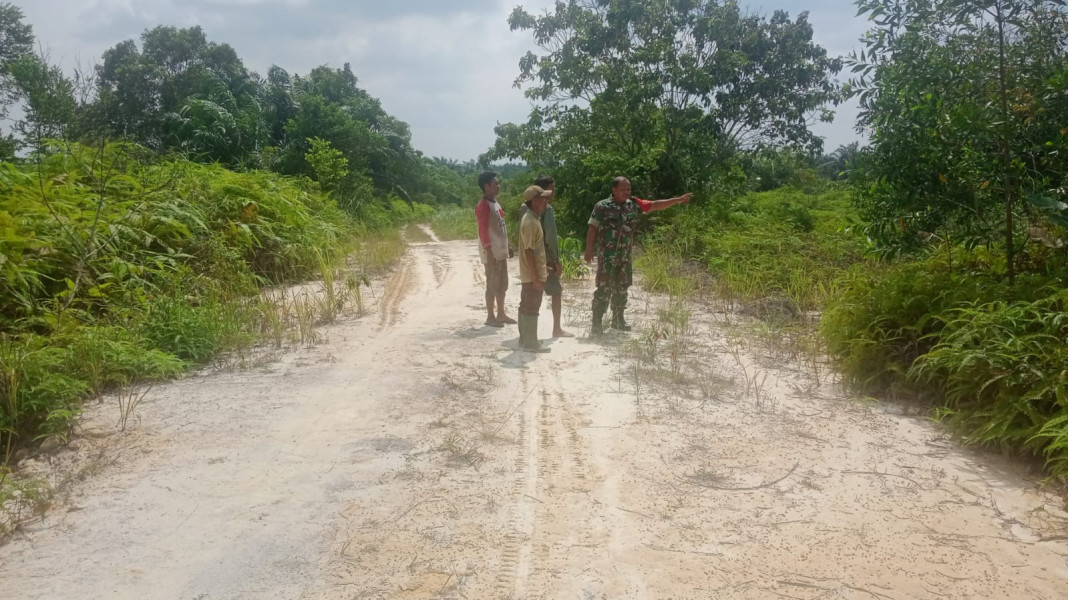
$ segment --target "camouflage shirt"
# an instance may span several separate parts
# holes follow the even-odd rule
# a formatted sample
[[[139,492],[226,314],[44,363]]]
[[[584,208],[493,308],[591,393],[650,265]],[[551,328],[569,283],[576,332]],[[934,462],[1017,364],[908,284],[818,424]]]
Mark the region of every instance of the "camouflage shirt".
[[[598,227],[596,242],[599,268],[598,273],[598,282],[607,277],[614,280],[618,276],[622,285],[630,285],[631,253],[635,237],[639,215],[650,210],[652,202],[632,197],[621,204],[610,197],[595,204],[588,224]]]

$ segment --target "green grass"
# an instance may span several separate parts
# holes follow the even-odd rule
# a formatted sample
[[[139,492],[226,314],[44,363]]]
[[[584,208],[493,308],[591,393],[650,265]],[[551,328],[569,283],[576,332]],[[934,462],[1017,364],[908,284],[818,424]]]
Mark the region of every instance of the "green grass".
[[[645,258],[638,261],[647,280],[654,288],[685,275],[680,265],[683,259],[703,264],[712,278],[717,294],[730,302],[744,302],[772,298],[787,302],[795,313],[818,310],[832,297],[840,274],[852,265],[865,261],[863,239],[852,229],[858,222],[846,192],[839,190],[809,195],[790,188],[770,192],[752,193],[737,200],[715,199],[704,205],[685,208],[654,231],[644,242]],[[672,274],[664,270],[667,263],[659,257],[675,257],[677,263]]]
[[[313,338],[312,325],[330,321],[346,306],[362,307],[358,286],[394,263],[405,251],[400,225],[430,218],[432,207],[395,200],[366,199],[353,214],[343,212],[314,182],[260,171],[239,172],[177,160],[163,160],[136,146],[113,144],[101,149],[68,146],[54,148],[39,165],[0,162],[0,299],[0,477],[14,449],[43,437],[67,435],[84,399],[106,391],[123,390],[139,381],[163,379],[228,352],[241,353],[266,340],[281,345],[291,330],[303,342]],[[320,279],[319,289],[299,303],[296,298],[273,300],[260,294],[262,288],[284,289],[289,283]]]
[[[1021,274],[1011,288],[997,271],[1001,254],[996,250],[938,247],[922,257],[850,273],[843,278],[842,292],[829,306],[821,324],[822,334],[846,381],[866,393],[894,393],[925,398],[937,407],[934,415],[960,434],[965,442],[1045,455],[1051,476],[1068,479],[1068,357],[1063,340],[1068,339],[1068,310],[1063,279],[1036,272]]]
[[[430,218],[430,224],[437,237],[442,241],[465,240],[475,240],[478,236],[477,225],[473,208],[462,207],[453,205],[442,207]]]
[[[430,224],[436,235],[443,241],[477,239],[478,235],[477,223],[474,212],[474,206],[466,206],[446,205],[439,208],[430,219]],[[517,246],[518,226],[520,221],[518,211],[522,201],[522,197],[503,194],[497,200],[505,212],[508,237],[513,246]]]
[[[560,255],[561,268],[562,272],[561,277],[566,280],[582,279],[588,277],[591,271],[590,266],[585,262],[584,255],[584,241],[573,238],[562,237],[558,240]]]
[[[404,253],[406,249],[406,244],[400,230],[391,228],[365,232],[358,237],[351,255],[355,263],[354,268],[364,280],[381,274],[394,266]]]
[[[666,217],[667,221],[646,237],[636,264],[647,287],[677,298],[689,294],[700,277],[694,277],[692,263],[704,265],[713,294],[734,310],[757,306],[788,307],[784,321],[780,310],[761,315],[753,331],[776,343],[781,356],[807,359],[817,366],[824,351],[834,359],[844,382],[863,393],[930,401],[933,414],[967,442],[1045,456],[1050,476],[1068,480],[1068,345],[1068,298],[1063,291],[1068,278],[1068,260],[1063,251],[1035,246],[1022,247],[1021,273],[1012,288],[1005,282],[1003,253],[996,247],[931,246],[924,255],[881,263],[867,256],[860,223],[846,191],[833,189],[809,195],[789,188],[747,195],[737,200],[716,199]],[[819,315],[817,332],[804,315]]]

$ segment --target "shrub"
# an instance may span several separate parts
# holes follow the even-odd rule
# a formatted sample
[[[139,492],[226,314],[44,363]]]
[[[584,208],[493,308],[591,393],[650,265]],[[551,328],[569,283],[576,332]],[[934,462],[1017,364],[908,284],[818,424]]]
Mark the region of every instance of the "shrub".
[[[1068,348],[1063,341],[1068,338],[1068,291],[1049,289],[1046,297],[1033,302],[1017,301],[971,302],[942,314],[943,326],[933,347],[917,359],[908,372],[910,379],[939,391],[945,399],[945,406],[939,409],[938,415],[963,434],[967,442],[1024,448],[1046,454],[1054,475],[1068,476],[1068,446],[1064,445],[1068,415]]]
[[[820,326],[830,352],[849,384],[873,394],[889,389],[921,394],[941,405],[935,415],[962,434],[966,442],[1045,453],[1052,475],[1068,477],[1068,370],[1066,294],[1060,281],[1046,273],[1021,274],[1010,288],[999,271],[1001,257],[996,248],[965,249],[943,245],[919,259],[852,272],[844,280],[842,294],[830,303]]]
[[[112,144],[95,150],[75,145],[50,148],[39,166],[0,163],[0,305],[0,447],[5,459],[13,446],[49,434],[64,433],[86,396],[136,381],[173,376],[192,363],[203,362],[224,351],[246,347],[259,334],[251,300],[263,285],[321,276],[355,248],[365,274],[397,259],[404,245],[395,229],[400,223],[429,218],[432,208],[391,199],[362,198],[354,220],[312,181],[259,171],[233,172],[216,165],[200,165],[181,160],[162,160],[131,144]]]
[[[584,242],[574,238],[562,237],[558,239],[562,274],[562,278],[567,279],[578,279],[586,277],[590,274],[590,266],[585,262],[584,253]]]
[[[854,264],[864,260],[864,243],[850,227],[854,222],[847,194],[837,191],[811,196],[789,188],[771,192],[750,194],[734,201],[723,198],[685,209],[667,223],[658,227],[643,246],[652,255],[662,252],[682,258],[693,258],[702,262],[715,279],[718,290],[724,296],[745,300],[774,297],[786,300],[799,312],[819,309],[828,298],[840,273]]]

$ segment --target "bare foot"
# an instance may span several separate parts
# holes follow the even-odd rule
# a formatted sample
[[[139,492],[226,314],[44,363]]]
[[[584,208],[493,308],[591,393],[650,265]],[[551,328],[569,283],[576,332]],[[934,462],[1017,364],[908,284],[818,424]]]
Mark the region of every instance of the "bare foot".
[[[505,315],[499,315],[497,320],[503,324],[516,324],[517,322],[513,319]]]
[[[574,337],[574,335],[561,329],[555,329],[552,335],[553,338],[569,338]]]

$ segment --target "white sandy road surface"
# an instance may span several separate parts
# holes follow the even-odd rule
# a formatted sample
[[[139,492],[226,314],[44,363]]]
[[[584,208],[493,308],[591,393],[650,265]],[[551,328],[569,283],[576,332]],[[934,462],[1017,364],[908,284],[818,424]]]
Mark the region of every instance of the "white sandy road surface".
[[[68,500],[25,528],[0,550],[0,599],[226,599],[464,598],[469,599],[867,599],[1068,598],[1068,520],[1061,501],[995,459],[963,451],[924,419],[846,397],[834,384],[815,382],[812,370],[730,344],[714,316],[694,312],[679,376],[671,374],[666,357],[640,364],[641,332],[594,342],[583,337],[552,342],[552,354],[536,356],[515,351],[517,330],[484,328],[481,268],[472,242],[415,244],[371,304],[371,314],[323,329],[324,343],[292,352],[264,367],[192,377],[153,389],[127,432],[118,433],[111,401],[88,409],[74,447],[50,459],[64,470],[89,472]],[[589,283],[567,289],[569,327],[585,336]],[[658,298],[633,290],[631,318],[638,326],[655,321]],[[552,329],[546,305],[540,327],[543,336]]]

